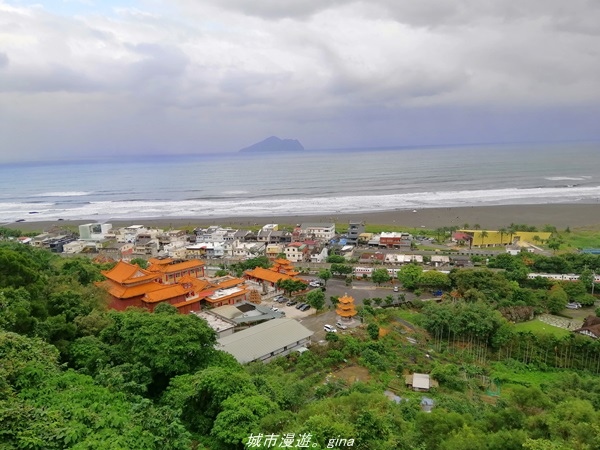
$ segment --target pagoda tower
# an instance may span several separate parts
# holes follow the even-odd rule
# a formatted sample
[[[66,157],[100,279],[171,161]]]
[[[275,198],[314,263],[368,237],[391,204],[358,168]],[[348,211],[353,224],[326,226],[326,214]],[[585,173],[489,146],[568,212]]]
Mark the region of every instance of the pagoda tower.
[[[293,277],[299,274],[295,269],[292,263],[286,259],[280,258],[275,260],[273,266],[269,270],[273,271],[273,272],[285,274]]]
[[[336,308],[336,314],[340,316],[344,320],[349,320],[358,313],[355,308],[354,301],[353,297],[349,296],[346,294],[339,298]]]

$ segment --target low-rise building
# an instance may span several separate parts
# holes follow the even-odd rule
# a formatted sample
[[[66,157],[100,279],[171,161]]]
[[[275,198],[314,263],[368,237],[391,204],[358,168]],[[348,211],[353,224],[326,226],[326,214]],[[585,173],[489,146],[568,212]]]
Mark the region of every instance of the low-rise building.
[[[306,239],[314,239],[323,242],[327,242],[335,237],[335,223],[303,223],[293,231],[293,237],[294,241],[302,241]]]
[[[97,240],[101,240],[106,239],[107,234],[111,232],[112,228],[112,224],[108,223],[90,223],[86,224],[79,225],[79,239],[86,241],[87,240],[92,241]]]
[[[380,247],[393,248],[406,247],[410,248],[411,242],[411,236],[409,233],[391,232],[383,232],[380,234],[379,245]]]
[[[217,348],[233,355],[239,363],[248,363],[254,361],[260,361],[267,362],[276,357],[286,355],[308,345],[313,332],[309,330],[295,320],[282,318],[268,321],[217,340]]]
[[[285,246],[284,251],[287,260],[295,263],[298,262],[307,262],[310,258],[310,251],[309,247],[305,244],[300,242],[294,242]]]

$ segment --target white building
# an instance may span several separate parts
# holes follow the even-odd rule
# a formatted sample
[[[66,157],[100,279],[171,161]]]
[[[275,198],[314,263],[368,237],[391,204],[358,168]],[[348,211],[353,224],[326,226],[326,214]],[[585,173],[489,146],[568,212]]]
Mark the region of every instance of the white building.
[[[225,243],[223,246],[224,256],[234,258],[244,259],[247,258],[252,258],[264,254],[265,247],[265,243],[240,242],[236,240],[236,241]]]
[[[329,241],[335,237],[335,223],[303,223],[300,228],[305,235],[311,236],[318,240],[323,241]]]
[[[107,234],[112,230],[112,224],[108,223],[90,223],[86,224],[79,225],[79,235],[81,240],[101,240],[105,239]]]
[[[163,248],[164,253],[168,256],[175,259],[184,259],[187,255],[187,251],[186,247],[187,243],[183,240],[176,240],[164,245]]]
[[[86,242],[81,240],[77,240],[64,244],[63,247],[63,253],[68,254],[76,254],[82,252],[86,245]]]
[[[299,242],[295,242],[285,246],[284,251],[287,260],[294,263],[301,262],[306,262],[310,257],[309,249],[307,245]]]

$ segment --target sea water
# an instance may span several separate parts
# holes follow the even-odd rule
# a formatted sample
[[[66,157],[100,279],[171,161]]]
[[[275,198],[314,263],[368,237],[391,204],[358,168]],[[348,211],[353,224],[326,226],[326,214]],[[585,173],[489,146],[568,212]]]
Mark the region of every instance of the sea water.
[[[596,203],[600,198],[600,143],[561,143],[528,145],[476,145],[447,147],[312,151],[290,154],[239,154],[168,156],[141,156],[134,158],[73,162],[0,165],[0,222],[54,220],[95,220],[167,217],[206,218],[329,214],[465,206],[562,203]]]

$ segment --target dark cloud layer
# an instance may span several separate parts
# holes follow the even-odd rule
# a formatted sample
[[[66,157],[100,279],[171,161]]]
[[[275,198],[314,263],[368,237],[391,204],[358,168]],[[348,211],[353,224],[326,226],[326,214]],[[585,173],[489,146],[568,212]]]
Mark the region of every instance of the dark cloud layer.
[[[42,6],[12,6],[0,0],[0,133],[0,161],[108,153],[232,151],[274,134],[299,139],[309,148],[403,145],[525,140],[599,139],[600,81],[600,3],[583,0],[538,0],[375,1],[307,0],[301,2],[217,0],[140,3],[139,9],[115,9],[112,14],[60,15]]]

